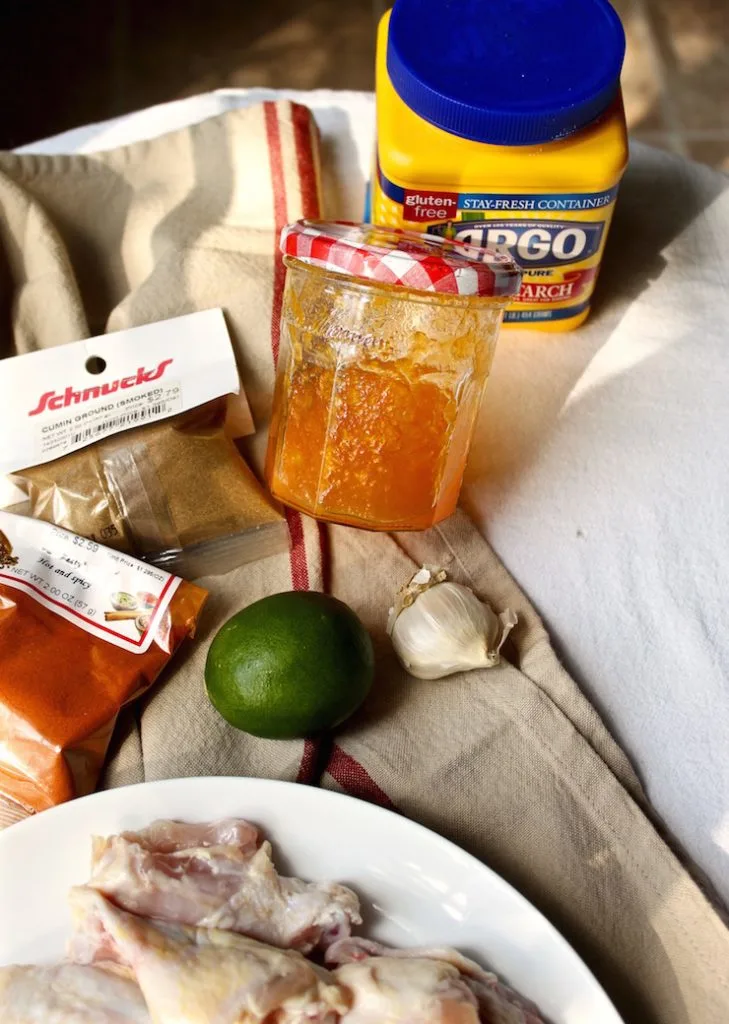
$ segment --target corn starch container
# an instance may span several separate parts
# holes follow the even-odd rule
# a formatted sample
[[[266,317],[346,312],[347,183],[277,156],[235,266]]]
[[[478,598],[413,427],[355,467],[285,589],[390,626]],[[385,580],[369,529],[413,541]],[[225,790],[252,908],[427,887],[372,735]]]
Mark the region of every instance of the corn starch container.
[[[629,150],[619,81],[626,39],[619,18],[607,0],[397,0],[393,10],[384,16],[379,27],[377,65],[377,160],[372,182],[369,215],[376,224],[414,229],[508,252],[523,269],[521,292],[505,312],[504,325],[563,331],[577,327],[587,316]]]

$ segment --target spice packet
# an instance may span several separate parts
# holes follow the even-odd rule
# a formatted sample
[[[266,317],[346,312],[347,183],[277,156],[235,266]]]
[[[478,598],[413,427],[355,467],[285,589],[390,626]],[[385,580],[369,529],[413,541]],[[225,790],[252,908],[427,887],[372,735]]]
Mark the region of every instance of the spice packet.
[[[119,709],[151,686],[184,639],[193,634],[208,592],[153,566],[46,523],[0,511],[0,827],[94,790]]]
[[[283,517],[245,463],[225,425],[230,422],[230,395],[240,391],[237,368],[221,310],[211,310],[0,362],[0,467],[22,491],[29,514],[187,577],[224,573],[244,563],[286,549],[288,537]],[[253,433],[253,425],[243,395],[235,407],[238,430]]]

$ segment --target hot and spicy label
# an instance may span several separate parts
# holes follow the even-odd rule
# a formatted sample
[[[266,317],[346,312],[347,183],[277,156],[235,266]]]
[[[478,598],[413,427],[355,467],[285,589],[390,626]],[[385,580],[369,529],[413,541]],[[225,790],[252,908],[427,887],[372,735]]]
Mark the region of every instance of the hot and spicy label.
[[[164,651],[169,649],[170,618],[168,610],[170,602],[181,581],[160,569],[45,522],[0,511],[0,604],[8,604],[10,597],[1,593],[5,587],[21,591],[45,608],[93,636],[131,653],[145,653],[155,639]]]

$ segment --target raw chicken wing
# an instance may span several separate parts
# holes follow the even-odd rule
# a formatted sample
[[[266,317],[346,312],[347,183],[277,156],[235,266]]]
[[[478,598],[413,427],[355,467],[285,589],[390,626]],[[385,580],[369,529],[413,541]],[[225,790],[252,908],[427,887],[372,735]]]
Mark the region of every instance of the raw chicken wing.
[[[403,959],[392,957],[371,957],[342,966],[334,973],[337,979],[350,993],[352,1004],[350,1011],[343,1016],[341,1024],[479,1024],[478,1001],[455,967],[442,961],[423,959]]]
[[[387,948],[369,940],[357,937],[344,939],[332,945],[326,953],[327,963],[344,965],[372,963],[371,958],[385,958],[400,962],[404,960],[448,964],[456,971],[477,1002],[481,1024],[545,1024],[536,1006],[500,981],[496,975],[483,969],[480,965],[448,947],[401,950]],[[342,981],[341,973],[345,968],[341,968],[334,974]]]
[[[68,964],[61,964],[56,966],[14,966],[0,968],[0,1021],[4,1024],[150,1024],[150,1019],[142,993],[135,982],[97,967]]]
[[[258,1024],[264,1020],[273,1024],[334,1024],[335,1014],[344,1012],[348,1005],[344,991],[321,969],[317,969],[298,952],[277,949],[233,932],[184,926],[141,918],[117,908],[93,888],[72,888],[70,896],[76,930],[69,947],[70,958],[81,963],[115,962],[131,969],[145,997],[154,1024]]]
[[[280,877],[272,863],[270,843],[259,844],[259,831],[247,822],[230,819],[206,825],[190,825],[162,820],[139,832],[93,839],[91,885],[122,908],[138,914],[184,924],[235,931],[282,948],[292,948],[306,952],[350,934],[352,924],[360,924],[359,901],[352,891],[335,883],[307,883],[295,878]]]

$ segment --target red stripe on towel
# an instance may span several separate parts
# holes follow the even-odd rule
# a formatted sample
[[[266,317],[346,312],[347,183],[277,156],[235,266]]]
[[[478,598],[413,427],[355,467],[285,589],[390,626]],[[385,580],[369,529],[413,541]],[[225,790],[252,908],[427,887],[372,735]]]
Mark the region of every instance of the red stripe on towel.
[[[271,345],[274,369],[278,362],[280,346],[280,325],[285,277],[285,268],[279,246],[280,231],[288,222],[288,211],[279,121],[276,104],[268,102],[263,104],[272,182],[275,230],[273,259],[274,269],[271,332]],[[293,115],[295,148],[302,193],[302,208],[306,216],[317,216],[318,202],[310,137],[305,139],[300,109],[293,105]],[[285,512],[290,538],[290,565],[293,588],[299,590],[309,590],[309,575],[302,518],[300,513],[286,508]],[[313,782],[319,748],[319,741],[305,740],[297,780],[302,783]],[[312,212],[309,212],[309,203],[313,203]],[[307,114],[301,107],[301,113]]]
[[[319,521],[317,524],[318,528],[322,581],[322,589],[324,593],[331,593],[331,566],[330,535],[329,528],[326,523]]]
[[[312,143],[312,131],[314,130],[311,113],[306,107],[294,103],[292,116],[297,165],[301,191],[301,200],[303,216],[307,218],[321,218],[321,212],[317,173]]]
[[[303,215],[308,218],[321,218],[320,194],[318,184],[318,175],[312,141],[312,133],[315,129],[312,122],[312,115],[307,108],[299,104],[293,104],[292,120],[298,172],[301,192],[301,203]],[[322,580],[322,588],[325,593],[329,593],[331,589],[331,570],[329,532],[326,523],[319,521],[318,525]]]
[[[285,512],[290,538],[290,558],[292,582],[295,590],[309,590],[309,576],[302,518],[301,513],[287,508]]]
[[[307,739],[304,743],[304,749],[296,781],[303,784],[311,783],[315,781],[314,775],[319,748],[319,742]]]
[[[264,105],[264,112],[272,182],[275,230],[274,248],[274,271],[271,334],[271,344],[274,367],[277,363],[280,343],[280,325],[283,291],[285,280],[285,269],[279,247],[280,232],[287,220],[287,202],[280,128],[276,104],[267,101]],[[286,509],[286,518],[290,536],[290,562],[293,587],[297,590],[307,590],[309,586],[309,576],[301,515],[297,512]]]
[[[271,174],[274,210],[275,235],[274,242],[274,269],[271,335],[272,354],[275,368],[278,362],[280,339],[280,324],[285,273],[285,269],[279,246],[280,230],[286,225],[288,217],[280,131],[276,105],[270,101],[263,104]]]
[[[327,771],[349,794],[392,810],[396,810],[395,806],[387,795],[377,784],[361,764],[335,744],[332,749]]]

